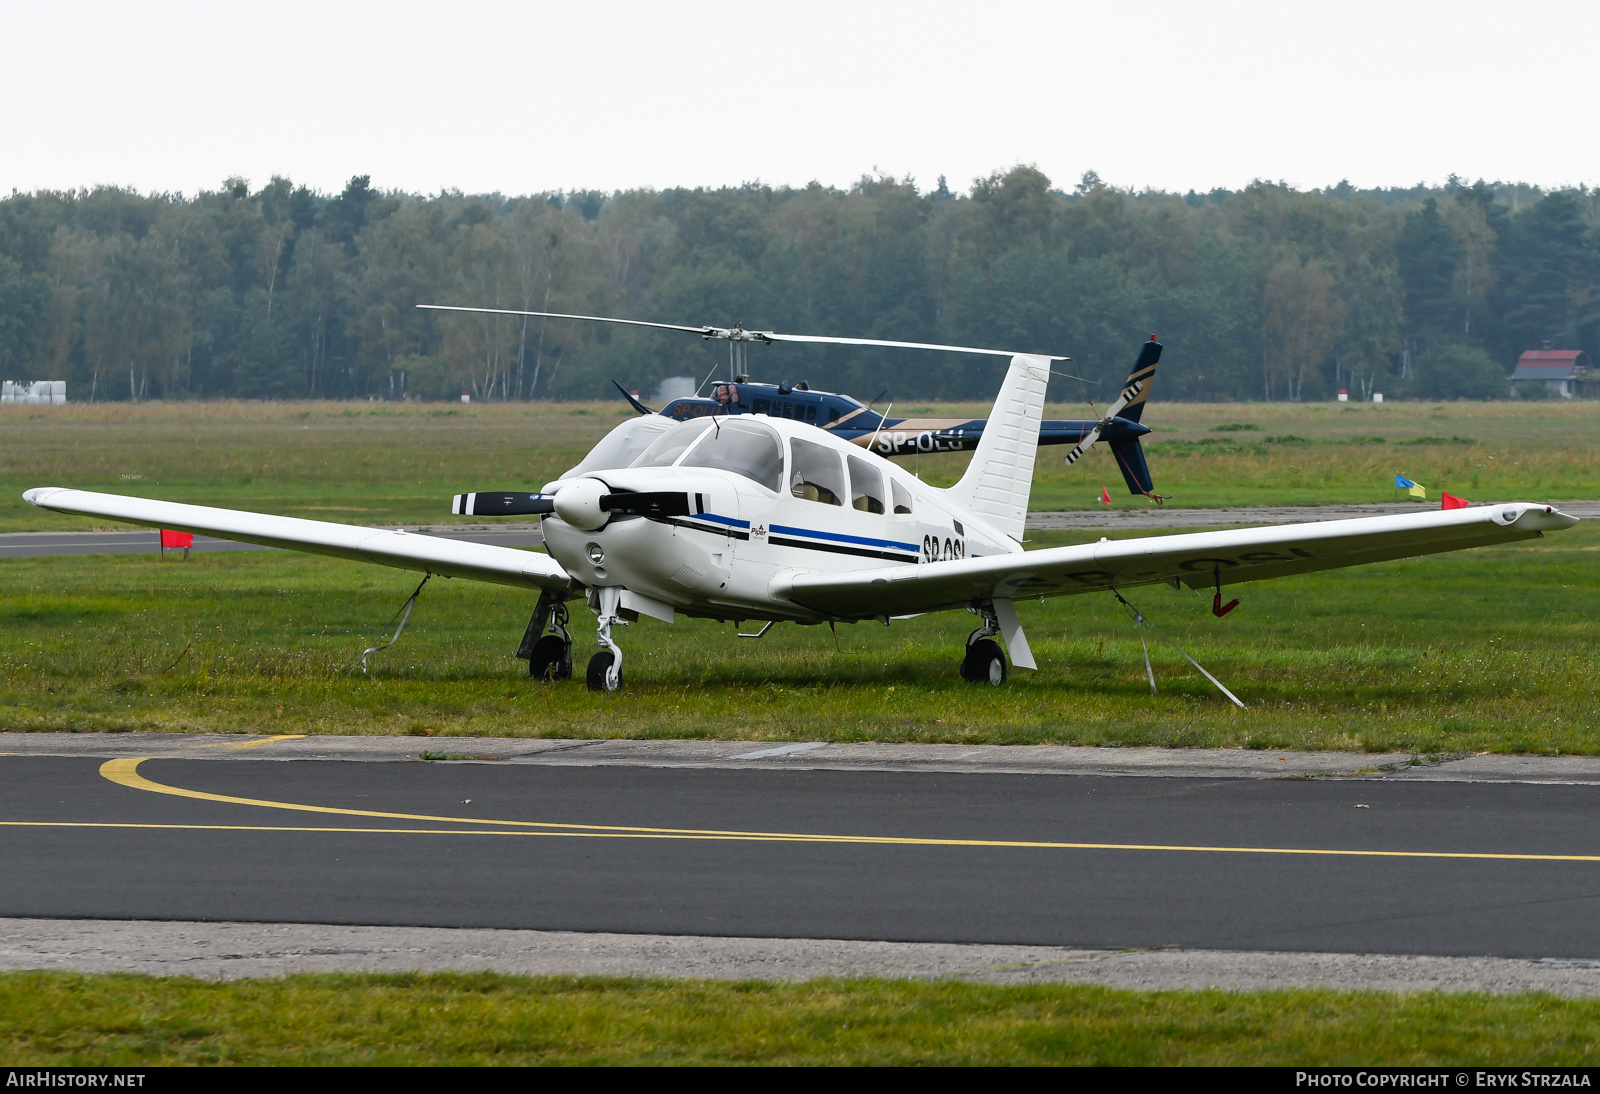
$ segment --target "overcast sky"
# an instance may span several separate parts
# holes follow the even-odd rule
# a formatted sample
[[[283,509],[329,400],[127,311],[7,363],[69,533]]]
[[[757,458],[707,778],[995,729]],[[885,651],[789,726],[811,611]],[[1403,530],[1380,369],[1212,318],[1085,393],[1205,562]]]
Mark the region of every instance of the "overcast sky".
[[[1267,178],[1301,187],[1410,185],[1458,175],[1559,185],[1600,182],[1593,42],[1600,39],[1600,3],[1221,3],[848,2],[758,3],[475,2],[83,3],[0,0],[0,192],[107,184],[192,193],[236,174],[259,186],[276,173],[333,192],[354,174],[371,174],[375,186],[424,193],[733,185],[746,182],[847,185],[869,171],[913,178],[926,190],[943,174],[958,191],[994,170],[1031,162],[1067,188],[1090,168],[1117,186],[1207,190]]]

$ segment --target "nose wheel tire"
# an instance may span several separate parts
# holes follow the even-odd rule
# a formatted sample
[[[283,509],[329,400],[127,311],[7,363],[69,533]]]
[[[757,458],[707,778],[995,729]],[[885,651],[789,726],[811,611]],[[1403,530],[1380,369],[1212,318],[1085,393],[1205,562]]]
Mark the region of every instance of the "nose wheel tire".
[[[1005,683],[1007,676],[1007,663],[999,644],[989,639],[981,639],[971,643],[967,648],[960,670],[961,678],[972,683],[985,683],[997,687]]]
[[[621,673],[620,668],[615,667],[616,656],[609,650],[602,650],[594,655],[588,663],[586,677],[588,690],[597,691],[612,692],[617,690],[621,683]]]
[[[533,646],[529,660],[529,674],[532,679],[559,681],[570,679],[572,675],[572,643],[555,634],[549,634],[540,638]]]

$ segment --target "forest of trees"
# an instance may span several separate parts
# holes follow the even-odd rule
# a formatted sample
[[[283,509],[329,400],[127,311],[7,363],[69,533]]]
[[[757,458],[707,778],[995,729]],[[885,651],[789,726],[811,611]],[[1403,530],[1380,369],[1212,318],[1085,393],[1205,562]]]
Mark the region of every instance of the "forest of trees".
[[[966,193],[871,177],[846,190],[820,186],[428,197],[375,190],[364,175],[330,198],[278,177],[255,191],[242,179],[191,197],[111,189],[15,194],[0,202],[0,377],[67,379],[72,401],[217,398],[454,398],[466,390],[477,400],[605,397],[611,377],[648,393],[662,376],[708,373],[727,351],[688,336],[575,323],[420,312],[416,303],[467,304],[809,333],[977,345],[1074,356],[1069,371],[1100,382],[1053,381],[1053,399],[1110,398],[1142,340],[1155,331],[1166,345],[1160,399],[1316,400],[1348,387],[1353,397],[1502,398],[1517,354],[1545,343],[1600,355],[1600,212],[1595,191],[1455,181],[1439,188],[1363,191],[1345,185],[1305,192],[1270,182],[1206,194],[1120,191],[1088,173],[1068,192],[1029,166],[978,179]],[[885,388],[896,399],[987,398],[999,383],[995,360],[893,350],[782,346],[753,349],[749,363],[757,379],[793,378],[867,398]]]

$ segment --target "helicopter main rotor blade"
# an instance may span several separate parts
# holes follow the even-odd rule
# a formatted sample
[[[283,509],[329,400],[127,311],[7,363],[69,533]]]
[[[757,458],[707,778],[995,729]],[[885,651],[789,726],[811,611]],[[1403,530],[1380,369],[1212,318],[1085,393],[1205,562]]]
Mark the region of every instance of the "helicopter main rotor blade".
[[[1014,351],[927,343],[825,336],[808,336],[763,332],[771,342],[781,342],[848,345],[913,349],[980,354],[984,355],[1010,357],[1020,355]],[[1071,358],[1057,355],[1047,358],[1051,360],[1071,360]]]
[[[707,338],[718,336],[718,329],[708,327],[697,327],[604,317],[507,309],[419,304],[418,309],[487,314],[499,314],[590,321],[672,330],[697,334]]]
[[[741,325],[728,328],[669,324],[605,317],[508,309],[418,304],[419,309],[485,314],[499,314],[588,321],[677,331],[695,334],[707,339],[722,339],[739,342],[853,345],[857,346],[914,349],[1008,357],[1018,356],[1016,351],[890,340],[784,334],[767,331],[745,330]],[[1049,360],[1070,361],[1070,357],[1054,354]]]

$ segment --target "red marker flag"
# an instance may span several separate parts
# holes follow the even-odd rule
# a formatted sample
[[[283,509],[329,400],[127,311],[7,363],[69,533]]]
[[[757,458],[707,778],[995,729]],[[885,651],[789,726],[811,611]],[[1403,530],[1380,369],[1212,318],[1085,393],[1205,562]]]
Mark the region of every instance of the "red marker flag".
[[[1442,493],[1442,509],[1446,510],[1464,508],[1469,506],[1469,500],[1446,493]]]
[[[1109,505],[1113,504],[1107,489],[1103,484],[1100,501],[1102,504]]]
[[[163,549],[168,548],[191,548],[193,544],[193,534],[164,529],[160,529],[160,545]]]

